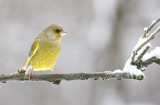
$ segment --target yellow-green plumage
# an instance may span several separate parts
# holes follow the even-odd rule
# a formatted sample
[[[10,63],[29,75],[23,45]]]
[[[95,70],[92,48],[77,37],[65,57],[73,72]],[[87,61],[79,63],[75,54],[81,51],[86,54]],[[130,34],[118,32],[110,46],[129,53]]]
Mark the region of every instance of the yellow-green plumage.
[[[44,70],[53,69],[53,68],[55,64],[59,54],[61,50],[61,42],[60,44],[61,34],[60,34],[63,30],[64,29],[57,25],[52,24],[54,25],[51,25],[41,32],[40,34],[33,43],[30,51],[28,59],[26,65],[22,68],[28,70],[32,68],[34,69],[32,70]]]
[[[32,58],[30,62],[30,64],[35,70],[39,70],[52,69],[54,66],[56,62],[58,56],[61,50],[61,44],[57,42],[51,42],[41,41],[40,45],[39,43],[39,48],[38,48],[36,53]]]

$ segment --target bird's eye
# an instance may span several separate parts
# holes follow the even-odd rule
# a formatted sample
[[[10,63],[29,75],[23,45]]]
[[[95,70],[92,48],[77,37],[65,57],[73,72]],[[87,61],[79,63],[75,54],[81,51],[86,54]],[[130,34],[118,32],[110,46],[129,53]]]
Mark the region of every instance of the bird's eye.
[[[58,29],[55,30],[57,31],[55,32],[60,33],[60,30]]]

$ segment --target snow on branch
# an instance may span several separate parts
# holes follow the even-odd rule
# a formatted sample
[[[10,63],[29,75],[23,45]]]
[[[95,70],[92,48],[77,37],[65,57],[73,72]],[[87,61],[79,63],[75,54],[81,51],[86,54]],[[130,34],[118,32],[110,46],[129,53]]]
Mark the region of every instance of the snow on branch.
[[[160,47],[156,47],[154,50],[149,53],[147,53],[147,52],[151,46],[151,44],[149,42],[153,39],[154,39],[156,35],[160,32],[160,27],[159,27],[151,34],[149,34],[149,33],[158,22],[160,22],[160,19],[156,19],[158,20],[153,21],[151,25],[149,27],[145,27],[144,29],[144,33],[140,39],[139,37],[139,40],[133,50],[133,54],[132,52],[131,56],[126,63],[123,70],[121,70],[123,71],[119,70],[114,71],[117,73],[121,73],[125,72],[131,74],[129,75],[140,76],[144,77],[145,76],[143,72],[146,68],[149,65],[153,63],[156,63],[160,65]]]
[[[153,33],[149,34],[149,33],[153,27],[155,27],[160,20],[160,19],[156,19],[158,20],[153,21],[151,25],[149,27],[145,27],[144,29],[144,33],[140,39],[139,37],[139,40],[134,48],[130,58],[127,61],[123,69],[121,70],[119,69],[112,72],[110,71],[103,72],[87,73],[78,73],[60,74],[39,74],[31,75],[29,80],[29,76],[25,74],[25,70],[21,70],[16,73],[8,75],[3,75],[5,74],[0,75],[0,82],[5,83],[6,83],[6,81],[16,80],[23,81],[46,81],[51,82],[58,85],[59,84],[60,84],[62,80],[67,80],[65,81],[74,80],[84,80],[91,79],[95,80],[102,79],[102,80],[109,79],[118,79],[116,80],[130,79],[143,80],[145,75],[143,73],[147,66],[153,63],[159,64],[160,66],[160,47],[157,47],[149,53],[147,52],[151,46],[150,41],[155,38],[155,37],[160,31],[160,27],[157,28]]]
[[[153,33],[149,34],[149,32],[159,21],[160,23],[160,19],[156,19],[158,20],[152,22],[152,23],[149,27],[144,29],[144,33],[142,37],[139,40],[137,44],[133,50],[133,52],[131,56],[131,64],[137,66],[137,68],[143,71],[143,69],[152,63],[156,63],[160,65],[160,48],[158,47],[157,47],[152,51],[149,53],[147,53],[148,49],[152,46],[151,45],[149,42],[154,39],[156,35],[160,32],[160,27],[157,28]]]

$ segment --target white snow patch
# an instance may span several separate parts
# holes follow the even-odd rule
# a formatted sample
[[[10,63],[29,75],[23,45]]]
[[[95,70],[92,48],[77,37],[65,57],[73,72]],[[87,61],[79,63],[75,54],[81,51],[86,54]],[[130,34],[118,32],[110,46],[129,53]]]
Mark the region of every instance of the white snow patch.
[[[153,57],[156,57],[160,59],[160,47],[157,47],[149,53],[147,53],[143,56],[142,61],[145,61]]]
[[[112,72],[116,73],[122,73],[124,72],[120,69],[118,69]]]
[[[155,20],[151,22],[153,23],[151,24],[155,24],[156,20]]]
[[[124,68],[123,71],[128,73],[132,75],[137,75],[135,76],[143,75],[144,77],[144,74],[141,70],[137,69],[137,67],[133,65],[131,65],[131,59],[129,59],[126,63]]]
[[[148,27],[146,27],[145,26],[144,31],[147,31],[148,29]]]
[[[131,63],[131,59],[129,59],[126,63],[124,69],[122,70],[118,69],[113,72],[114,73],[130,73],[128,74],[132,75],[141,76],[139,75],[145,76],[143,72],[141,70],[137,69],[137,67],[133,65],[129,64]]]

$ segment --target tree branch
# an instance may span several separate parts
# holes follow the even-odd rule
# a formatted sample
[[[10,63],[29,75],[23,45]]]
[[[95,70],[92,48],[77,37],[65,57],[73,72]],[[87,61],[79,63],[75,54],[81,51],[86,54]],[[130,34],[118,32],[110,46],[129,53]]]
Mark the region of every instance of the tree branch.
[[[126,79],[130,79],[143,80],[144,78],[143,70],[149,65],[153,63],[156,63],[160,65],[160,49],[159,47],[150,53],[148,55],[147,52],[150,48],[149,44],[147,45],[160,31],[160,27],[158,27],[156,31],[154,31],[151,35],[147,35],[150,30],[159,22],[160,22],[160,19],[155,20],[157,21],[152,22],[152,23],[147,29],[146,27],[144,33],[141,38],[142,39],[144,40],[139,40],[131,56],[127,61],[123,70],[117,70],[112,72],[110,71],[104,72],[86,73],[79,73],[61,74],[41,74],[31,75],[29,80],[29,76],[25,74],[25,72],[24,70],[18,71],[18,73],[7,75],[0,75],[0,82],[6,83],[6,81],[18,80],[21,81],[46,81],[51,82],[58,85],[60,84],[62,80],[68,80],[66,81],[73,80],[84,80],[91,79],[95,80],[102,79],[102,80],[109,79],[115,79],[119,80]],[[146,59],[143,59],[144,58]]]
[[[146,67],[151,64],[154,63],[158,64],[159,66],[160,64],[160,59],[157,58],[157,57],[153,57],[149,59],[143,62],[142,61],[142,66],[145,67]]]
[[[62,74],[47,74],[31,75],[30,80],[28,75],[26,75],[24,70],[23,70],[19,72],[11,75],[1,75],[0,78],[0,82],[6,83],[6,81],[18,80],[23,81],[27,80],[28,82],[28,80],[33,81],[44,81],[53,82],[53,84],[55,84],[59,85],[61,82],[61,80],[68,80],[66,81],[75,80],[84,80],[91,79],[95,80],[102,79],[102,80],[109,79],[107,80],[111,79],[115,79],[119,80],[130,79],[143,80],[144,77],[142,76],[138,76],[132,75],[128,73],[122,72],[124,73],[118,73],[107,71],[109,72],[103,72],[87,73],[78,73]]]

